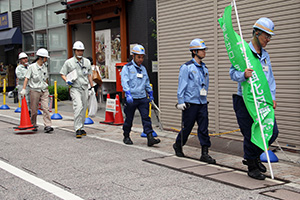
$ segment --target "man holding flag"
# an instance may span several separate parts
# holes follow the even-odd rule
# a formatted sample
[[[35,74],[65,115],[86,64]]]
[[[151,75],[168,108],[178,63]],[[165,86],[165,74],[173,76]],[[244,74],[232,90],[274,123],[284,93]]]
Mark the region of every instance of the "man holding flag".
[[[241,83],[246,81],[253,76],[253,69],[247,68],[243,71],[238,71],[233,65],[229,71],[231,79],[238,82],[238,93],[233,95],[233,104],[239,126],[244,137],[244,157],[246,160],[242,162],[248,166],[248,176],[249,176],[255,179],[264,180],[265,176],[260,172],[266,172],[266,168],[261,162],[259,157],[263,152],[263,150],[253,143],[251,141],[251,128],[253,121],[246,107],[244,102],[242,88]],[[276,107],[275,95],[276,91],[276,86],[269,55],[265,49],[264,49],[270,41],[272,36],[276,34],[273,33],[274,29],[274,24],[270,19],[266,18],[261,18],[257,20],[253,27],[253,37],[249,45],[252,52],[259,60],[268,83],[272,98],[273,102],[273,109],[277,108]],[[268,145],[272,144],[278,135],[278,130],[277,125],[275,119],[273,129],[273,133]]]

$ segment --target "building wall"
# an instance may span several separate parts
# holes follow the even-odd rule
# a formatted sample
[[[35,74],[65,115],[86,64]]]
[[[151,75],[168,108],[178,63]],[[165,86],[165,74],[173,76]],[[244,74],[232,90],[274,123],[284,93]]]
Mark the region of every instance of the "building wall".
[[[208,47],[208,51],[204,60],[210,72],[210,85],[208,93],[209,109],[209,118],[210,122],[209,127],[210,132],[220,133],[238,129],[235,114],[232,107],[232,94],[236,93],[238,84],[230,80],[229,73],[229,69],[231,65],[225,48],[222,30],[219,26],[217,20],[224,11],[224,8],[230,4],[231,0],[224,0],[220,1],[214,0],[209,1],[199,0],[184,1],[176,0],[157,0],[158,58],[159,63],[158,84],[160,107],[162,111],[161,118],[165,128],[173,128],[180,129],[181,112],[175,109],[174,105],[177,103],[177,92],[179,68],[182,64],[191,59],[189,48],[190,41],[195,38],[199,38],[203,39]],[[280,0],[266,1],[254,0],[250,2],[245,0],[239,0],[237,4],[238,11],[244,38],[246,41],[250,41],[252,36],[252,27],[256,20],[261,17],[269,17],[275,24],[275,35],[271,40],[266,49],[270,55],[274,74],[277,85],[276,99],[278,106],[275,113],[280,133],[278,139],[279,143],[293,145],[300,147],[300,136],[299,132],[300,126],[300,58],[299,60],[300,50],[299,46],[300,38],[300,21],[299,14],[300,2],[291,0]],[[237,132],[220,136],[229,138],[241,139],[241,134]],[[237,28],[235,16],[233,16],[233,26]],[[197,125],[193,131],[196,132]]]

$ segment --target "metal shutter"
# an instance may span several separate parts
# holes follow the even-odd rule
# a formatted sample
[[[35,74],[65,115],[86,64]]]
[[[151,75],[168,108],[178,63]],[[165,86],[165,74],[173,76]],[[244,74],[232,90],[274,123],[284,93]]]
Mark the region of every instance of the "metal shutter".
[[[159,69],[158,73],[159,99],[160,105],[162,112],[161,117],[164,127],[168,129],[172,127],[180,129],[181,113],[175,109],[179,68],[181,64],[191,59],[188,47],[191,40],[198,37],[204,40],[209,49],[204,60],[209,70],[210,76],[210,85],[208,93],[209,107],[209,130],[217,133],[238,129],[238,127],[232,105],[232,94],[237,92],[237,84],[230,80],[229,71],[230,64],[223,41],[223,35],[217,20],[223,12],[225,7],[232,2],[228,0],[219,1],[215,0],[208,1],[200,0],[188,1],[172,0],[157,0],[157,11],[158,55]],[[300,49],[299,45],[300,41],[300,1],[292,0],[278,0],[268,1],[254,0],[250,2],[245,0],[239,0],[237,5],[244,38],[247,42],[251,40],[252,32],[252,27],[256,20],[261,17],[269,17],[275,24],[275,35],[271,40],[266,49],[270,55],[274,74],[277,86],[276,99],[278,106],[275,111],[276,117],[280,132],[278,140],[280,143],[294,145],[300,147],[300,104]],[[239,132],[221,136],[226,137],[241,139],[241,134]],[[235,15],[233,15],[233,22],[237,32]]]

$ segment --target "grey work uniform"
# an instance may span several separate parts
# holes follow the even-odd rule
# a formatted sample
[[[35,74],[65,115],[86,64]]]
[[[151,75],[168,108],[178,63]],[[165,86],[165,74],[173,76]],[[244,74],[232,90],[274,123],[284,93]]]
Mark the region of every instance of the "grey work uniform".
[[[78,78],[73,82],[73,83],[70,89],[70,95],[72,99],[73,103],[74,117],[74,127],[75,131],[79,130],[83,130],[84,126],[86,110],[88,105],[88,83],[89,85],[88,75],[92,75],[92,70],[91,65],[89,60],[83,57],[82,58],[79,62],[75,56],[71,58],[67,60],[66,60],[60,72],[60,74],[64,75],[65,76],[69,73],[76,69]]]
[[[30,95],[31,103],[30,101],[31,113],[31,121],[34,126],[36,125],[36,121],[39,102],[41,102],[41,106],[43,111],[43,116],[44,126],[51,126],[52,125],[51,118],[49,111],[48,102],[49,104],[49,94],[47,81],[48,77],[47,67],[43,64],[44,65],[40,66],[36,63],[32,63],[28,68],[28,70],[24,78],[28,78],[28,85],[30,89]]]
[[[22,91],[25,78],[25,76],[28,70],[28,67],[25,66],[21,64],[19,64],[16,69],[15,72],[16,76],[18,79],[18,83],[17,87],[18,91],[18,96],[19,102],[22,102],[22,99],[20,93]],[[29,110],[30,103],[29,92],[30,90],[28,86],[26,86],[26,91],[25,96],[28,107]]]

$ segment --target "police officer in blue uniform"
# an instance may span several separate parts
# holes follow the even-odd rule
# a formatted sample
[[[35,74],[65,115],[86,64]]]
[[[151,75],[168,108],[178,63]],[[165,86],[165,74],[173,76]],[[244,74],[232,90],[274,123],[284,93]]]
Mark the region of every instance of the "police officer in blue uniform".
[[[125,65],[122,70],[121,75],[121,83],[126,96],[126,100],[124,108],[124,112],[126,116],[125,121],[123,125],[123,133],[124,137],[123,142],[126,144],[133,144],[133,143],[129,135],[130,133],[134,116],[135,110],[138,109],[141,115],[144,132],[147,134],[147,145],[152,146],[159,143],[160,141],[159,139],[155,139],[152,134],[153,132],[151,121],[151,119],[149,116],[149,102],[154,100],[152,88],[150,84],[149,78],[146,69],[142,64],[145,54],[145,48],[141,45],[135,45],[132,50],[133,57],[132,61]],[[149,97],[147,99],[147,92]]]
[[[243,146],[244,150],[244,158],[247,159],[242,162],[248,166],[248,176],[252,178],[260,180],[265,180],[265,175],[261,173],[266,171],[266,167],[261,163],[260,156],[264,151],[251,142],[251,128],[253,121],[251,117],[246,108],[245,104],[243,100],[242,93],[241,82],[247,81],[252,75],[252,69],[247,69],[243,72],[241,71],[237,71],[232,65],[229,72],[232,80],[238,82],[238,93],[233,95],[233,105],[236,115],[238,123],[244,138],[244,142]],[[265,49],[264,49],[274,34],[274,23],[270,19],[266,18],[259,18],[253,26],[253,37],[249,45],[253,53],[260,61],[263,68],[264,73],[267,79],[271,93],[273,101],[273,107],[275,110],[276,106],[275,94],[276,92],[276,85],[272,70],[272,68],[269,55]],[[273,134],[269,142],[269,146],[274,142],[278,135],[278,128],[275,119]]]
[[[176,155],[180,157],[184,157],[184,152],[183,154],[182,148],[186,143],[196,121],[198,125],[198,138],[202,147],[200,161],[206,162],[210,164],[215,164],[216,162],[208,153],[208,149],[211,145],[210,138],[208,132],[208,110],[207,93],[209,85],[209,75],[208,70],[206,66],[202,61],[206,54],[207,47],[202,39],[197,38],[191,41],[189,49],[190,49],[193,59],[187,62],[180,67],[177,96],[178,100],[177,108],[182,110],[182,120],[183,126],[181,131],[177,136],[176,141],[173,145]]]

